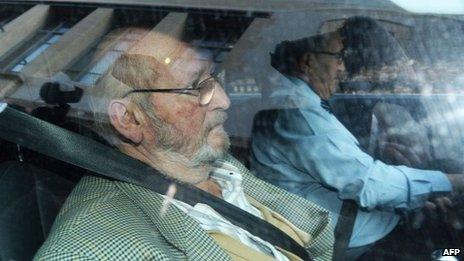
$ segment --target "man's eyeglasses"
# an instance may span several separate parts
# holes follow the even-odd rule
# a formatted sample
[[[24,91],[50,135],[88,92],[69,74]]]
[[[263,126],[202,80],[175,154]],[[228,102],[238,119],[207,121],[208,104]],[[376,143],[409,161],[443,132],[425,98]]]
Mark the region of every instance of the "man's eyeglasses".
[[[319,51],[309,51],[310,53],[319,54],[323,54],[331,56],[335,58],[340,61],[341,61],[344,55],[344,51],[342,50],[343,51],[335,52]]]
[[[125,93],[122,98],[128,97],[127,96],[132,93],[146,93],[150,92],[157,93],[176,93],[189,95],[198,97],[199,103],[201,106],[205,106],[209,104],[213,97],[217,81],[214,76],[211,76],[197,83],[195,83],[191,86],[186,88],[166,89],[133,89]]]

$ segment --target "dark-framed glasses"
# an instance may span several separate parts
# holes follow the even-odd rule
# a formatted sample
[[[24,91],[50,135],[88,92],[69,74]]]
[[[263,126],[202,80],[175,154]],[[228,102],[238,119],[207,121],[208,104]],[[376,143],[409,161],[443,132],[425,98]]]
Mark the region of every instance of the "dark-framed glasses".
[[[335,58],[340,61],[343,59],[344,55],[344,50],[342,50],[338,52],[319,51],[310,51],[311,53],[318,54],[322,54],[331,56]]]
[[[156,89],[133,89],[125,93],[122,97],[122,99],[133,93],[176,93],[194,96],[198,96],[199,105],[204,106],[208,105],[211,101],[214,95],[215,89],[217,82],[216,78],[213,76],[211,76],[197,83],[196,83],[189,87],[185,88]]]

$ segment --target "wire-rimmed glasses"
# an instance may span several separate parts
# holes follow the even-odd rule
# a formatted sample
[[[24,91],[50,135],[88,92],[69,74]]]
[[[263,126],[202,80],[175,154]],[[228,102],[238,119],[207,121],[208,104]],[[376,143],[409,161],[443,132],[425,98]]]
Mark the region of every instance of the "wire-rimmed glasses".
[[[211,76],[197,83],[194,83],[191,87],[183,88],[179,88],[157,89],[133,89],[125,93],[122,97],[123,98],[127,97],[130,93],[147,93],[151,92],[160,93],[176,93],[190,95],[199,97],[198,98],[200,106],[205,106],[209,104],[213,97],[217,81],[214,76]]]

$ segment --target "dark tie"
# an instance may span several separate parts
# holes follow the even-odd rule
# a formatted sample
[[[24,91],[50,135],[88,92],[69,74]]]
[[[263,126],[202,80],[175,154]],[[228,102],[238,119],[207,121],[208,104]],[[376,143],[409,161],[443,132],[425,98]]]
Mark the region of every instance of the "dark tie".
[[[333,112],[328,100],[322,99],[321,100],[321,107],[328,112],[332,114]]]

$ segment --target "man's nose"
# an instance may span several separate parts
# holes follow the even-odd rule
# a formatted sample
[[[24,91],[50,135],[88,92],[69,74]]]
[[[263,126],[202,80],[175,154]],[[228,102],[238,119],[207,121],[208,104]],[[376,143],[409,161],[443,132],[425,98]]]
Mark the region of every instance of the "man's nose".
[[[211,109],[220,109],[227,110],[230,106],[231,103],[229,98],[222,86],[218,83],[216,83],[215,90],[214,94],[211,101],[209,105]]]

